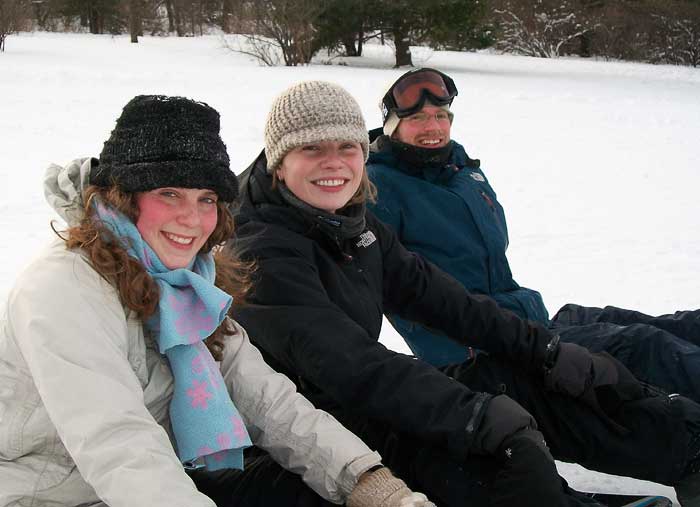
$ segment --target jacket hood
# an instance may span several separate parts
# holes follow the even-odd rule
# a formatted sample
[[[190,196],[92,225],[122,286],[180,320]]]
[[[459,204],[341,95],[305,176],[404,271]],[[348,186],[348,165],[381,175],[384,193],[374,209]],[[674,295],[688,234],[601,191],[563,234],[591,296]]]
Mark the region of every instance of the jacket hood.
[[[79,158],[72,161],[64,167],[56,164],[51,164],[46,170],[44,178],[44,195],[49,205],[64,219],[68,226],[77,225],[84,216],[83,197],[83,191],[87,187],[91,168],[99,162],[94,158]]]
[[[251,211],[260,207],[265,208],[269,206],[284,206],[284,201],[278,191],[272,188],[273,177],[268,173],[266,168],[267,162],[263,149],[253,162],[238,176],[240,191],[237,207],[241,212],[246,211]]]
[[[238,175],[240,193],[237,202],[232,203],[230,207],[232,213],[235,217],[237,227],[257,217],[267,222],[281,222],[287,224],[296,213],[290,213],[281,195],[277,190],[272,188],[273,177],[266,170],[267,160],[263,149],[258,156],[248,167],[245,171]],[[303,220],[299,217],[294,221],[297,226],[293,228],[300,231],[304,229]]]

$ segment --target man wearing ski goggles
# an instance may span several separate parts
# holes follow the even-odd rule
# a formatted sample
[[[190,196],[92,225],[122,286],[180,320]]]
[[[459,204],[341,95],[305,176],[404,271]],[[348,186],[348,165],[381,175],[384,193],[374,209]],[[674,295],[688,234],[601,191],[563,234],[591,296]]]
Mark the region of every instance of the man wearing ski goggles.
[[[458,92],[454,82],[450,77],[434,69],[422,68],[406,72],[392,85],[383,97],[381,107],[384,126],[382,132],[392,140],[414,147],[432,149],[427,154],[420,151],[406,148],[406,156],[416,156],[416,164],[422,164],[425,158],[435,158],[446,159],[451,149],[450,142],[450,130],[453,117],[450,106]],[[370,134],[378,134],[378,131]]]
[[[381,104],[383,127],[370,132],[371,145],[367,167],[368,175],[377,188],[377,202],[370,205],[371,211],[396,232],[401,243],[409,250],[432,262],[472,292],[489,296],[500,306],[523,318],[550,326],[548,313],[539,292],[519,285],[513,278],[506,255],[508,236],[504,212],[478,161],[469,157],[464,148],[450,137],[453,115],[450,108],[457,91],[452,79],[433,69],[417,69],[402,75],[384,96]],[[679,330],[691,324],[678,325],[678,314],[687,315],[689,320],[697,319],[697,312],[678,312],[667,319],[658,317],[659,328],[633,319],[642,314],[612,307],[603,310],[572,305],[562,309],[563,319],[557,322],[555,331],[561,340],[556,355],[571,358],[570,371],[559,370],[567,384],[575,371],[594,371],[585,367],[586,345],[591,344],[596,351],[606,351],[621,361],[638,379],[667,391],[684,394],[672,399],[696,407],[686,396],[700,402],[700,396],[695,383],[686,381],[697,377],[677,367],[679,357],[693,371],[697,369],[691,355],[696,354],[680,333],[677,337],[668,335],[669,321]],[[471,350],[445,336],[391,314],[389,319],[417,357],[446,372],[460,371],[464,364],[475,373],[479,361],[470,360]],[[557,423],[538,417],[540,409],[557,411],[566,416],[568,410],[561,405],[562,399],[550,396],[551,384],[545,383],[538,397],[544,405],[528,407],[550,444],[571,459],[578,451],[557,437]],[[700,438],[698,434],[686,456],[696,456],[684,465],[683,477],[674,485],[682,506],[700,506]],[[592,413],[576,421],[578,434],[603,442],[611,437],[598,431],[602,412]],[[678,459],[663,447],[644,449],[649,463],[657,463],[666,458]],[[505,426],[491,428],[492,436],[509,429],[509,415],[495,407],[491,416]],[[631,373],[627,372],[628,384],[614,382],[604,387],[622,396],[628,396],[625,386],[634,386]],[[606,314],[620,317],[634,326],[623,326],[597,319]],[[618,458],[602,457],[586,465],[592,468],[614,464]],[[618,450],[624,452],[635,452],[624,443]],[[628,475],[625,467],[617,469],[620,475]],[[507,391],[518,403],[517,392]],[[580,325],[594,322],[594,326]]]
[[[500,305],[521,317],[547,324],[548,314],[539,292],[521,287],[513,280],[505,253],[508,241],[504,211],[480,167],[480,161],[470,158],[462,145],[450,138],[454,116],[450,108],[458,92],[454,80],[440,71],[429,68],[419,68],[405,73],[394,82],[383,97],[381,104],[383,127],[369,133],[374,139],[367,164],[368,174],[378,191],[378,203],[369,206],[376,215],[395,229],[404,246],[436,264],[459,281],[471,291],[491,296]],[[472,352],[447,338],[392,315],[391,321],[417,357],[438,367],[466,361]]]

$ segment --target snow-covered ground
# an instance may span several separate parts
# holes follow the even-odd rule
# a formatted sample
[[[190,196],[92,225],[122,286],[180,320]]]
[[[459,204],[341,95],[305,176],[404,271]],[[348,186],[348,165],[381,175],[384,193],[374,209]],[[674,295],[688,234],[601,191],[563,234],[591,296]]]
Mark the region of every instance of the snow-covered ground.
[[[572,59],[546,60],[488,54],[437,52],[414,47],[414,64],[441,68],[454,78],[461,92],[454,104],[453,137],[464,144],[472,157],[478,157],[508,214],[511,243],[509,258],[518,282],[541,290],[551,313],[567,301],[593,305],[613,304],[655,314],[697,307],[700,266],[700,203],[700,69]],[[271,99],[294,81],[322,79],[341,83],[359,100],[370,126],[380,123],[378,103],[385,89],[403,71],[391,69],[392,53],[388,47],[368,45],[362,58],[346,60],[321,56],[314,65],[296,68],[268,68],[225,49],[219,36],[180,39],[143,37],[137,46],[124,37],[39,33],[8,37],[5,54],[0,54],[0,229],[4,238],[0,245],[0,301],[8,293],[16,273],[52,235],[48,222],[55,217],[44,202],[41,187],[43,169],[51,162],[64,163],[78,156],[97,156],[125,102],[138,93],[180,94],[209,103],[222,114],[222,135],[228,147],[234,171],[241,172],[262,147],[264,122]],[[671,488],[597,474],[564,463],[560,467],[573,486],[584,490],[637,491],[673,495]],[[395,350],[407,351],[397,334],[386,325],[381,340]]]

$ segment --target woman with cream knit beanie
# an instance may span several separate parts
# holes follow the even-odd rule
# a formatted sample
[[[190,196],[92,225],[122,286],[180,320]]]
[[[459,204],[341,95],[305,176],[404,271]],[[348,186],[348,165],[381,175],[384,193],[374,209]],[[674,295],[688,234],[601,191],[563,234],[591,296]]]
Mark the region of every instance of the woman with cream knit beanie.
[[[599,505],[593,500],[571,490],[559,476],[547,440],[561,457],[621,475],[652,476],[660,482],[671,482],[676,469],[671,459],[632,467],[644,441],[640,431],[622,435],[580,400],[545,390],[545,371],[557,372],[556,339],[548,330],[503,311],[491,299],[468,293],[461,284],[403,247],[392,230],[364,208],[374,193],[365,170],[369,139],[359,105],[342,86],[314,80],[291,86],[272,103],[265,130],[265,150],[239,178],[240,203],[235,211],[236,230],[228,246],[244,259],[257,265],[248,304],[236,306],[233,311],[272,366],[289,377],[316,406],[327,411],[383,456],[383,462],[410,487],[424,492],[441,507],[481,506],[500,507],[571,507]],[[438,369],[415,358],[389,350],[378,342],[384,312],[395,314],[486,352],[461,365]],[[677,441],[685,439],[685,422],[655,401],[633,408],[636,417],[662,422],[658,434],[682,434]],[[382,496],[400,484],[382,467],[367,474],[347,500],[349,506],[364,506],[359,492],[371,491]],[[603,435],[609,445],[597,445],[596,437]],[[408,489],[395,497],[413,498]]]

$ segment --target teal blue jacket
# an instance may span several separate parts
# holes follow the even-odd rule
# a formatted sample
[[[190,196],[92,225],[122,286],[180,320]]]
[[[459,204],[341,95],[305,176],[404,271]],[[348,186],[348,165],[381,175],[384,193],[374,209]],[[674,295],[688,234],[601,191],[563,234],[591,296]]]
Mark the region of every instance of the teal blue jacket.
[[[378,202],[370,207],[376,216],[393,228],[406,248],[424,257],[457,279],[471,292],[490,296],[502,307],[514,312],[521,317],[547,324],[548,314],[539,292],[519,286],[513,278],[506,255],[508,235],[504,211],[477,160],[470,159],[461,145],[451,140],[453,146],[451,157],[445,165],[438,167],[425,167],[418,171],[411,169],[397,159],[387,142],[380,151],[371,151],[367,166],[370,179],[378,189]],[[388,316],[416,356],[437,366],[464,361],[470,352],[449,338],[395,316]]]

